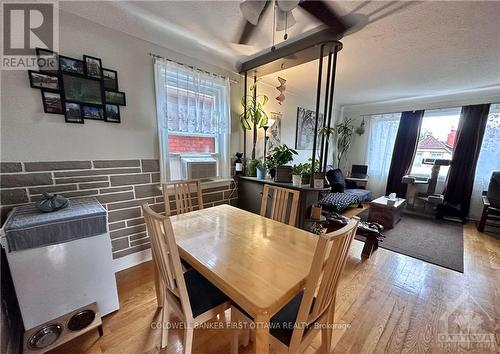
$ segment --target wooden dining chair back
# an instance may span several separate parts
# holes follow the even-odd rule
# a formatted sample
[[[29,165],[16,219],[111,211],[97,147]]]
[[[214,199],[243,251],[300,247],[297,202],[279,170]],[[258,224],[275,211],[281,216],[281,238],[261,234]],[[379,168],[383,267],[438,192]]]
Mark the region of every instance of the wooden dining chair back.
[[[192,350],[193,330],[197,323],[204,323],[229,308],[229,299],[200,274],[193,269],[184,272],[182,266],[170,218],[156,213],[146,204],[143,204],[143,212],[151,245],[153,260],[155,264],[155,269],[159,275],[160,280],[157,289],[157,296],[162,296],[161,307],[162,307],[161,348],[166,347],[168,342],[168,324],[170,317],[170,313],[174,313],[185,322],[184,345],[184,354],[190,354]]]
[[[345,266],[350,246],[356,233],[358,224],[360,219],[356,216],[351,219],[347,225],[340,229],[328,234],[322,234],[319,237],[310,271],[306,281],[304,292],[297,316],[296,323],[303,324],[314,327],[313,324],[317,322],[325,325],[322,329],[322,344],[324,352],[329,352],[331,341],[331,328],[326,324],[332,324],[335,304],[335,298],[339,280],[342,272]],[[313,335],[313,329],[304,334],[305,326],[295,326],[290,343],[289,351],[292,352],[300,351],[308,345]]]
[[[172,215],[172,213],[169,196],[173,193],[175,205],[176,214],[180,214],[192,211],[196,209],[203,209],[203,201],[202,196],[201,183],[199,179],[192,179],[194,180],[176,181],[162,184],[163,195],[166,215],[168,216]],[[192,195],[195,191],[196,195]]]
[[[265,183],[263,190],[260,213],[261,216],[267,217],[268,205],[268,199],[271,199],[272,203],[270,209],[269,218],[293,226],[295,226],[300,193],[299,191],[266,184]]]
[[[150,239],[152,254],[160,279],[160,284],[166,287],[169,292],[179,298],[182,304],[182,312],[187,319],[193,318],[189,304],[189,300],[183,275],[183,271],[170,219],[154,212],[147,204],[143,204],[143,212],[147,227],[148,235]]]

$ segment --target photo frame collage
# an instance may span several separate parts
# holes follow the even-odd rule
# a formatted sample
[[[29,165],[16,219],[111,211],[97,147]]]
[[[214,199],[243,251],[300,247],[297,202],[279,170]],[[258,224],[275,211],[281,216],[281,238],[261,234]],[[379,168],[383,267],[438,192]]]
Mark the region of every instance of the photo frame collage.
[[[64,56],[46,49],[36,48],[36,53],[39,71],[28,70],[31,88],[41,89],[42,100],[45,113],[64,114],[66,123],[84,123],[86,119],[99,120],[114,123],[121,123],[120,106],[126,106],[126,98],[124,92],[119,91],[118,86],[117,71],[103,68],[101,59],[83,54],[83,60]]]

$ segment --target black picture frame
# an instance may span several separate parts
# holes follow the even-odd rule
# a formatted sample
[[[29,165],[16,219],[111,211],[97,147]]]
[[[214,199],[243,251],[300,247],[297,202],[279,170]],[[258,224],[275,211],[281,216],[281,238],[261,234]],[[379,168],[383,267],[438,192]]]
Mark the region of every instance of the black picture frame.
[[[54,114],[64,114],[63,104],[63,100],[62,96],[60,92],[43,90],[42,88],[41,92],[44,111],[45,113]]]
[[[83,76],[85,73],[84,62],[81,60],[65,56],[59,55],[59,66],[61,74],[67,73],[75,75],[79,75]]]
[[[109,69],[104,68],[102,69],[103,77],[103,85],[105,90],[114,91],[118,91],[118,81],[117,77],[118,77],[117,71]],[[114,77],[115,78],[110,78],[106,75],[111,73]]]
[[[30,83],[30,87],[33,88],[40,89],[44,89],[48,91],[59,91],[61,87],[59,76],[30,70],[28,70],[29,77]],[[56,83],[48,84],[43,84],[40,80],[42,77],[49,78]]]
[[[64,106],[64,110],[65,122],[67,123],[71,123],[84,124],[84,120],[82,114],[82,107],[81,103],[65,101]],[[76,107],[72,110],[71,107]]]
[[[113,91],[105,90],[105,103],[110,104],[112,104],[120,106],[126,106],[126,102],[125,93],[123,92],[117,91]]]
[[[37,47],[35,50],[37,59],[38,71],[44,73],[54,75],[59,75],[59,56],[56,52],[46,49]]]
[[[93,105],[83,104],[82,107],[82,116],[84,119],[88,119],[101,121],[105,121],[105,119],[104,110],[102,105]],[[97,116],[96,114],[97,111]]]
[[[103,105],[103,98],[102,81],[88,77],[76,75],[72,75],[68,73],[64,73],[62,76],[62,90],[65,100],[91,105]]]
[[[92,57],[93,56],[84,55],[83,58],[85,70],[85,75],[89,77],[101,80],[103,79],[102,70],[102,62],[100,58]],[[98,62],[98,66],[96,67],[95,68],[96,63],[94,62]]]
[[[110,104],[105,104],[104,109],[105,120],[106,122],[119,123],[121,122],[120,112],[120,108],[118,105]]]

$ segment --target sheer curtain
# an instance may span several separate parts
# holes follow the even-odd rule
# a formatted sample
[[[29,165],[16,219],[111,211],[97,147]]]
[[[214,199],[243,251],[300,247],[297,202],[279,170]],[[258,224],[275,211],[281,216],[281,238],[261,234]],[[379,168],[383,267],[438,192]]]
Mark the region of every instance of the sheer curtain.
[[[369,178],[368,183],[368,187],[372,192],[372,197],[376,198],[383,195],[385,191],[396,137],[401,116],[401,113],[396,113],[392,114],[387,114],[371,115],[369,121],[370,126],[369,133],[369,139],[367,155],[368,173]]]
[[[469,217],[476,220],[480,218],[483,206],[481,198],[482,191],[487,190],[492,171],[500,171],[500,104],[491,104],[485,131],[478,160],[476,170],[470,208],[469,211]]]
[[[216,140],[216,153],[212,154],[218,161],[218,177],[228,177],[230,173],[229,159],[228,155],[229,141],[230,107],[230,88],[229,79],[221,77],[169,61],[160,59],[155,59],[154,65],[157,113],[161,163],[161,173],[163,182],[170,179],[172,175],[168,145],[168,135],[173,133],[200,136],[214,136]]]

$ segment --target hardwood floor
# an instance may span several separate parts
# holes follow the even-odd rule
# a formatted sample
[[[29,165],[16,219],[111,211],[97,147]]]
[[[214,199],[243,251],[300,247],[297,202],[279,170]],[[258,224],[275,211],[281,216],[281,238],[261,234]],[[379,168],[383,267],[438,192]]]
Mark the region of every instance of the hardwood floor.
[[[361,260],[360,255],[363,244],[355,239],[337,294],[335,321],[340,327],[334,331],[331,353],[454,353],[459,352],[500,353],[500,240],[491,234],[478,232],[473,224],[464,225],[464,262],[465,270],[463,274],[379,248],[369,260]],[[168,349],[159,351],[160,330],[152,329],[151,322],[160,321],[160,314],[157,310],[151,261],[116,274],[120,301],[120,310],[104,318],[104,336],[99,338],[97,332],[91,332],[51,352],[52,354],[81,353],[182,353],[182,329],[170,329]],[[193,353],[230,353],[231,329],[195,329],[193,348]],[[319,335],[305,353],[314,353],[319,349],[320,341]],[[213,324],[219,326],[224,325],[230,316],[226,312],[226,316]],[[240,347],[240,353],[254,353],[251,343],[247,348]],[[351,209],[348,214],[357,214],[362,209]]]

